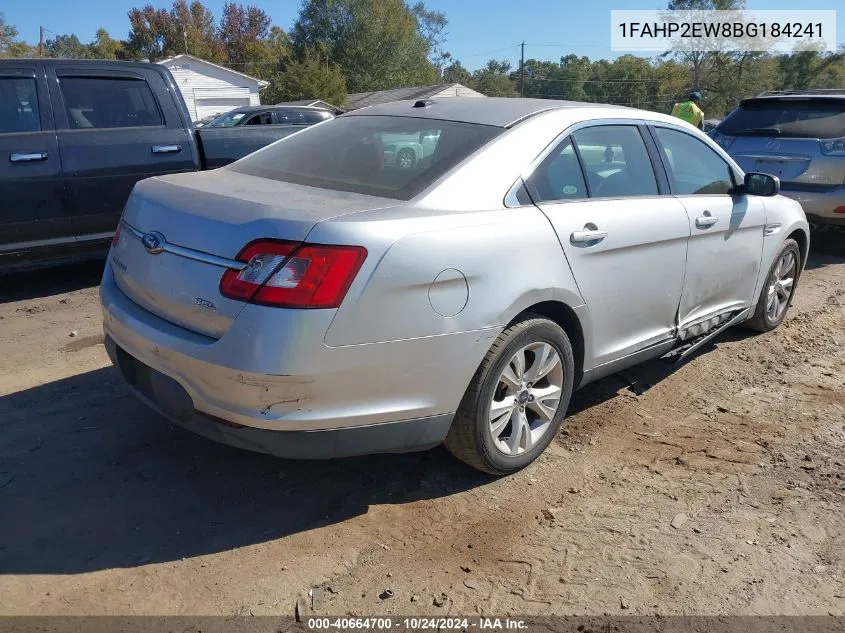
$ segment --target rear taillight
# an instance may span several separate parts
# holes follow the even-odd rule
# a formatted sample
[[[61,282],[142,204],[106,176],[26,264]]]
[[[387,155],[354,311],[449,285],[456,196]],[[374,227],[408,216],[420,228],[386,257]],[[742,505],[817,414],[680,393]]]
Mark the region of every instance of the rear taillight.
[[[223,296],[237,300],[276,307],[299,308],[335,308],[339,306],[368,253],[364,247],[305,244],[275,240],[263,239],[248,244],[238,255],[236,259],[247,264],[241,271],[230,269],[224,273],[220,283],[220,291]]]
[[[834,156],[845,156],[845,137],[840,138],[820,140],[820,147],[822,154]]]
[[[117,227],[112,240],[112,244],[115,248],[119,245],[122,229],[122,218],[118,223]]]

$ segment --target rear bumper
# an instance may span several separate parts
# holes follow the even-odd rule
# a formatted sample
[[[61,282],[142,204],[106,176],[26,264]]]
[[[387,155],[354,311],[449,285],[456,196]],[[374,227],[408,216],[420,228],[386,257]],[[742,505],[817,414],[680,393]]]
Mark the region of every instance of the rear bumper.
[[[845,213],[833,213],[837,207],[845,207],[845,185],[828,188],[810,189],[803,189],[798,185],[793,185],[786,183],[781,190],[781,194],[799,202],[802,206],[807,217],[810,222],[830,224],[845,224]]]
[[[331,310],[287,310],[248,305],[219,340],[202,336],[155,316],[130,300],[117,286],[108,264],[99,290],[104,313],[104,330],[115,361],[139,397],[180,425],[226,443],[287,456],[330,456],[379,452],[401,452],[429,447],[443,440],[468,383],[498,331],[490,329],[371,344],[329,347],[323,339],[335,312]],[[158,393],[147,383],[138,384],[132,365],[158,385]],[[130,359],[127,366],[120,366],[118,349]],[[333,437],[313,433],[343,430]],[[319,447],[309,448],[320,437]]]
[[[317,431],[276,431],[239,425],[213,418],[194,409],[192,401],[186,390],[175,380],[142,363],[117,346],[111,338],[106,337],[105,344],[109,356],[137,397],[161,415],[182,428],[212,440],[238,448],[293,459],[325,459],[377,453],[402,453],[429,449],[441,443],[448,432],[454,417],[450,414],[373,425]]]

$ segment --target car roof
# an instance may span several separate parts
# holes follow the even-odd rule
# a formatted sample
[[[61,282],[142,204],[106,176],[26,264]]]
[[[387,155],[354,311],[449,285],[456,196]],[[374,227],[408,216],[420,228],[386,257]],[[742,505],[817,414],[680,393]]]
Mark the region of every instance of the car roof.
[[[845,93],[839,94],[821,94],[805,93],[803,94],[781,94],[765,95],[744,99],[740,102],[740,106],[751,104],[756,104],[770,102],[782,102],[780,103],[801,102],[803,103],[810,102],[822,103],[827,102],[836,102],[845,101]]]
[[[634,117],[639,111],[650,118],[654,113],[648,113],[632,108],[596,103],[541,99],[494,97],[439,98],[422,101],[407,100],[380,104],[356,110],[340,115],[341,117],[356,116],[400,116],[454,121],[508,128],[525,119],[549,110],[608,108],[630,111]]]

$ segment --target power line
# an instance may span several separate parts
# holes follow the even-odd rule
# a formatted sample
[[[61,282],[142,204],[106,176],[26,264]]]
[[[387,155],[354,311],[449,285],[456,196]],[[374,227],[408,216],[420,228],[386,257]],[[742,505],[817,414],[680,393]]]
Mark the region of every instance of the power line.
[[[569,79],[555,78],[533,77],[529,76],[529,80],[537,81],[556,82],[581,83],[632,83],[659,82],[663,80],[655,78],[629,79]]]
[[[518,47],[522,46],[522,43],[517,43],[502,48],[490,51],[473,53],[468,55],[461,56],[461,59],[467,59],[480,56],[493,54]]]

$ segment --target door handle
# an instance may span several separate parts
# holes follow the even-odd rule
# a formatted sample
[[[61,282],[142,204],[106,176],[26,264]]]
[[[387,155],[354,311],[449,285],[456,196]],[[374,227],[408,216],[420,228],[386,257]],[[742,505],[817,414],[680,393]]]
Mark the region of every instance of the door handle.
[[[708,228],[714,225],[718,222],[718,218],[714,217],[710,215],[709,211],[705,211],[703,215],[696,218],[695,223],[697,228]]]
[[[14,163],[23,162],[27,162],[42,161],[46,160],[48,156],[46,152],[32,152],[30,153],[14,153],[10,154],[9,160]]]
[[[182,148],[181,145],[175,144],[170,145],[155,145],[151,147],[152,152],[157,154],[170,153],[180,153]]]
[[[570,237],[570,241],[573,243],[598,242],[604,239],[608,236],[608,232],[600,230],[583,230],[573,232]]]

